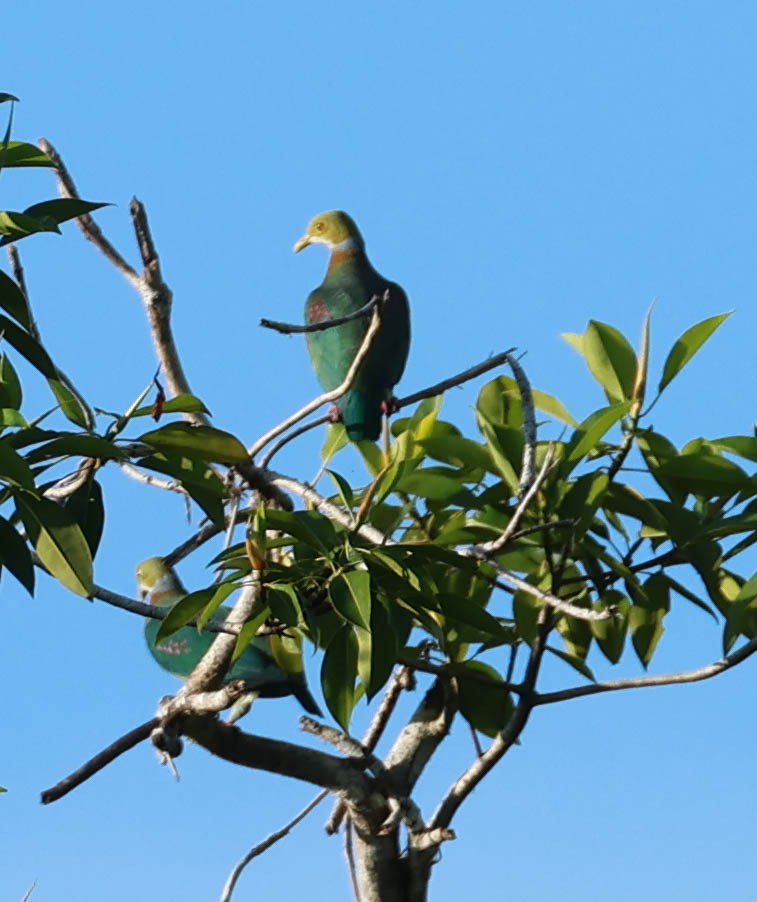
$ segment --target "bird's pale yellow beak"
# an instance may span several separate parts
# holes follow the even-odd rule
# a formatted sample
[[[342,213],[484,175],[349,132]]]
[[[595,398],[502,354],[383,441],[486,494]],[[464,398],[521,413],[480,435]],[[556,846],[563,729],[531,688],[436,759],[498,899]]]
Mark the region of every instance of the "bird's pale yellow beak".
[[[297,253],[310,244],[311,240],[310,236],[306,234],[301,237],[293,246],[293,252]]]

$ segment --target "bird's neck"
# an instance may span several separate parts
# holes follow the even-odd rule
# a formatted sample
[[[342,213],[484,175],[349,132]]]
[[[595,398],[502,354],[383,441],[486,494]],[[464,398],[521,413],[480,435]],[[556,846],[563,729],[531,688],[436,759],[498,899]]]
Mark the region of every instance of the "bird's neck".
[[[166,577],[159,580],[150,593],[150,604],[158,606],[170,606],[184,593],[183,587],[170,577]]]
[[[361,266],[368,263],[364,248],[362,243],[350,238],[336,245],[332,246],[327,271],[327,276],[337,273],[345,266]]]

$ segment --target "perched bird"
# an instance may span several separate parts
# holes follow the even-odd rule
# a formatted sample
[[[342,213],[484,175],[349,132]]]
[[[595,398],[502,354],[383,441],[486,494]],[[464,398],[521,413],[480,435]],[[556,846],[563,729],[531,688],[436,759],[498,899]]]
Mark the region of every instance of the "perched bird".
[[[311,220],[304,235],[294,245],[295,253],[312,244],[323,244],[330,250],[329,264],[323,283],[309,294],[305,308],[305,320],[309,324],[345,316],[357,311],[377,295],[382,298],[387,291],[387,300],[380,306],[381,326],[351,388],[336,404],[350,439],[354,441],[379,438],[382,412],[388,411],[393,388],[402,375],[408,354],[410,338],[410,321],[407,297],[400,286],[385,279],[373,267],[367,257],[362,236],[352,218],[342,211],[330,211],[318,215]],[[332,390],[343,382],[360,347],[370,322],[370,317],[366,316],[332,328],[307,334],[308,347],[316,375],[325,390]]]
[[[267,637],[255,637],[229,670],[226,680],[244,679],[251,691],[233,706],[229,719],[232,723],[247,712],[257,697],[270,698],[294,695],[306,711],[315,715],[323,714],[304,682],[304,677],[285,672],[278,666],[270,653]],[[183,679],[188,677],[209,648],[216,634],[208,632],[200,632],[193,626],[182,627],[159,644],[155,642],[161,621],[146,618],[144,632],[149,651],[163,669]],[[140,598],[149,596],[150,604],[170,608],[188,593],[173,569],[165,564],[161,557],[152,557],[139,564],[136,571]],[[212,620],[223,620],[229,612],[229,607],[220,607]]]

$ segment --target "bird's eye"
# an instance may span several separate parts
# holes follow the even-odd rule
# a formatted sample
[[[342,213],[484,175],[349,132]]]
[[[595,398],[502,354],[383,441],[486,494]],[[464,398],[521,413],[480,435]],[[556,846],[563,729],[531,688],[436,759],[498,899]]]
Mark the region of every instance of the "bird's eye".
[[[323,222],[317,222],[315,226],[315,231],[319,232],[323,232],[323,231],[325,227]]]

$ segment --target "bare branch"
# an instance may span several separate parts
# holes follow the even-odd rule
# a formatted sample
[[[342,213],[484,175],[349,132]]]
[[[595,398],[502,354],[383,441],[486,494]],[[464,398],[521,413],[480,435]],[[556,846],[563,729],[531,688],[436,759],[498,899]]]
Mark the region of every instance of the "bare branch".
[[[77,223],[86,238],[115,266],[137,291],[141,291],[141,280],[138,274],[125,260],[104,235],[102,231],[89,214],[77,217]],[[63,198],[81,198],[71,176],[58,152],[46,139],[42,138],[37,142],[41,149],[53,160],[58,181],[59,192]]]
[[[395,544],[389,538],[374,527],[368,524],[357,525],[355,519],[350,512],[344,510],[331,502],[308,485],[283,475],[271,473],[271,483],[276,486],[299,496],[319,510],[330,519],[340,524],[350,531],[355,531],[369,542],[376,545]]]
[[[292,820],[279,830],[269,835],[265,840],[253,847],[235,867],[231,872],[223,888],[220,898],[220,902],[230,902],[236,884],[243,871],[252,860],[262,854],[275,844],[285,837],[324,799],[329,795],[329,790],[324,790],[312,799]]]
[[[290,324],[261,318],[259,325],[283,334],[300,334],[324,331],[366,316],[381,302],[389,299],[388,289],[383,296],[375,295],[360,309],[348,315],[305,325],[297,324]]]
[[[602,611],[596,611],[592,609],[580,607],[564,600],[553,594],[544,591],[512,574],[494,562],[489,561],[495,568],[500,579],[517,589],[536,597],[550,607],[573,618],[586,621],[600,621],[614,618],[617,613],[613,607],[609,607]]]
[[[71,774],[52,787],[41,793],[41,800],[43,804],[48,804],[61,798],[109,764],[119,756],[147,738],[158,722],[157,718],[153,718],[124,735],[96,755]]]
[[[676,673],[607,681],[548,693],[534,695],[534,705],[544,705],[602,693],[631,689],[683,684],[701,681],[714,677],[743,662],[757,651],[757,636],[739,649],[717,661],[697,669]]]
[[[394,407],[398,410],[417,402],[440,394],[452,387],[458,386],[509,362],[511,353],[516,349],[512,348],[507,351],[492,356],[486,360],[455,375],[417,392],[395,401]]]
[[[94,458],[85,458],[80,463],[75,471],[60,479],[53,485],[47,488],[43,493],[45,497],[57,502],[61,502],[73,494],[89,480],[98,462]]]
[[[514,535],[524,514],[550,470],[554,459],[553,447],[550,445],[539,472],[535,477],[531,474],[527,487],[520,500],[507,526],[496,540],[476,546],[473,550],[477,550],[490,557],[499,554]],[[524,460],[523,474],[525,474],[528,463]],[[521,485],[524,486],[524,475],[521,475]]]
[[[301,426],[285,435],[277,442],[273,444],[261,459],[260,464],[261,468],[265,468],[269,466],[271,460],[285,445],[309,431],[322,425],[332,422],[332,418],[328,413]]]
[[[524,440],[525,440],[523,454],[521,473],[518,492],[519,497],[523,497],[530,487],[534,479],[537,438],[537,434],[533,396],[530,384],[525,372],[516,359],[508,354],[508,362],[521,394]]]
[[[118,461],[121,471],[134,480],[158,489],[186,495],[188,494],[179,481],[163,479],[142,471],[132,464],[126,461]]]
[[[334,792],[345,793],[356,803],[367,800],[372,789],[372,780],[354,763],[327,753],[286,742],[244,733],[238,728],[209,717],[186,717],[181,719],[181,732],[215,755],[226,760],[252,769],[268,771],[316,785]]]
[[[323,393],[314,399],[259,438],[248,450],[251,458],[255,457],[268,443],[324,404],[335,401],[350,389],[380,327],[381,321],[379,310],[375,306],[371,320],[362,342],[342,383],[334,389]]]

